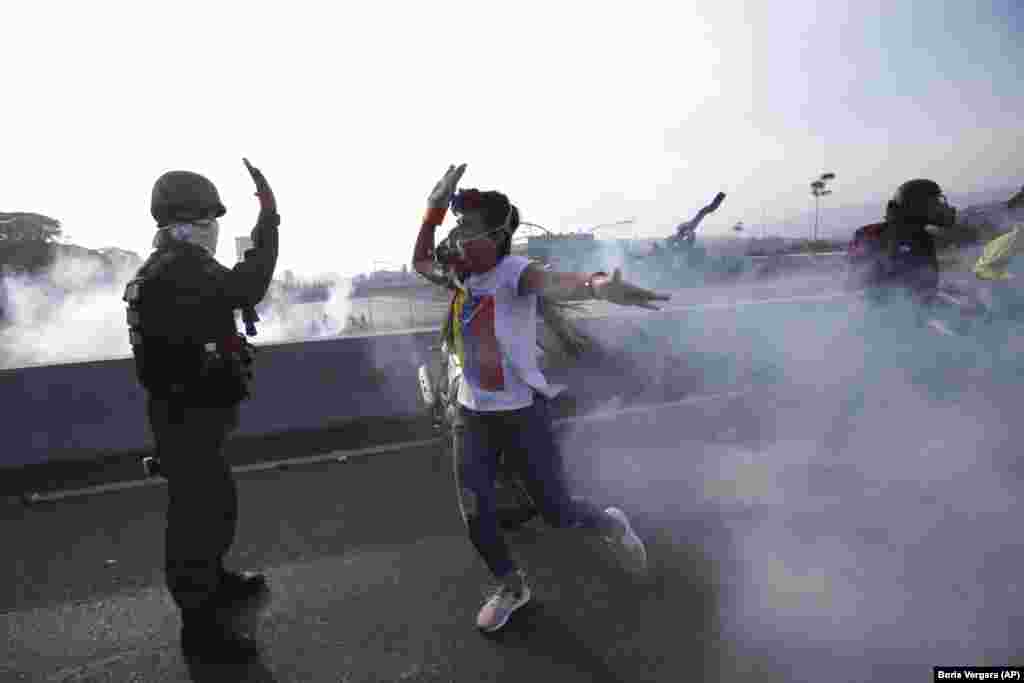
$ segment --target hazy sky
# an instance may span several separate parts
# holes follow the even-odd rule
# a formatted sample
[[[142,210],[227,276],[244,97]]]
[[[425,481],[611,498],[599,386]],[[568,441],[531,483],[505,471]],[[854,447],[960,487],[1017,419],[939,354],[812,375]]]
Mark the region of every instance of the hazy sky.
[[[263,169],[276,192],[282,217],[281,268],[349,274],[408,261],[427,193],[450,162],[470,164],[462,185],[506,191],[527,220],[560,230],[635,217],[639,235],[664,235],[722,189],[730,199],[705,225],[708,233],[726,231],[734,222],[778,218],[812,207],[807,184],[820,172],[835,171],[833,203],[856,203],[886,196],[902,180],[927,175],[956,192],[1024,183],[1024,91],[1018,70],[1024,59],[1024,12],[1015,0],[977,2],[714,1],[710,2],[197,3],[102,2],[8,3],[0,15],[5,26],[0,210],[38,211],[60,219],[74,242],[90,247],[117,246],[148,254],[154,226],[147,210],[152,183],[163,171],[181,168],[203,172],[217,184],[229,211],[222,221],[221,261],[234,262],[233,237],[249,233],[258,209],[241,156]]]

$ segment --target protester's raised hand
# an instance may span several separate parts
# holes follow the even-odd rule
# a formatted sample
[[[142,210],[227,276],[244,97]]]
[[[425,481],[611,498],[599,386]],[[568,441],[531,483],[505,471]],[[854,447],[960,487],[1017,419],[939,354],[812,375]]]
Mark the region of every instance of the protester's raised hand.
[[[596,280],[593,284],[594,292],[597,298],[606,300],[616,304],[636,306],[653,310],[661,310],[649,302],[654,301],[669,301],[670,296],[657,293],[634,285],[623,280],[621,270],[617,268],[611,278],[604,278]]]
[[[259,198],[262,212],[277,213],[276,199],[271,188],[260,170],[252,165],[247,158],[243,158],[244,163],[255,184],[256,188],[255,196]]]
[[[724,200],[727,194],[719,191],[711,203],[705,208],[708,214],[718,209]]]
[[[448,169],[435,186],[428,198],[428,207],[436,209],[447,209],[452,197],[455,193],[460,180],[466,169],[466,164],[464,163],[458,166],[450,165]]]

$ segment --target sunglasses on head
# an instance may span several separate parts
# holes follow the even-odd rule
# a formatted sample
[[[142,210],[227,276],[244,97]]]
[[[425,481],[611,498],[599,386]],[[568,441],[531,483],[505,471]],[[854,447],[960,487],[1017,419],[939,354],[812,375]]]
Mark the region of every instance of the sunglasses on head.
[[[479,192],[475,190],[463,190],[453,194],[450,202],[451,210],[455,213],[462,213],[466,211],[484,208],[481,196]]]

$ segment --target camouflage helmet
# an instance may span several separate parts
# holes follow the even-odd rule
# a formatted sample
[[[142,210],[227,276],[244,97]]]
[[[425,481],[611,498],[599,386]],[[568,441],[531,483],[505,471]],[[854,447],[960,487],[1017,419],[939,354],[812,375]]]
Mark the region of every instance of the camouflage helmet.
[[[151,204],[151,214],[160,227],[166,225],[175,220],[193,220],[205,218],[218,218],[226,214],[226,209],[222,203],[215,185],[207,178],[197,173],[186,171],[170,171],[159,177],[153,186]]]
[[[913,179],[900,185],[893,197],[887,204],[886,219],[921,223],[944,227],[953,226],[956,218],[956,209],[948,204],[941,188],[935,181],[928,179]]]

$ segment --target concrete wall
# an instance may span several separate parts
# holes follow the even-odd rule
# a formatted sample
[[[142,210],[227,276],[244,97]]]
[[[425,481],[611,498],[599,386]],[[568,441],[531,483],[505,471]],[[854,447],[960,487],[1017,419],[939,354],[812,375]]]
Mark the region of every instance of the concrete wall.
[[[319,428],[357,418],[408,416],[419,412],[415,370],[430,354],[429,347],[437,342],[437,330],[418,331],[261,346],[258,350],[253,399],[243,404],[239,435],[261,435],[295,429]],[[3,408],[3,444],[0,448],[0,468],[51,461],[91,459],[119,451],[149,448],[151,444],[144,409],[144,395],[136,379],[131,358],[0,370],[0,404]],[[667,348],[682,355],[689,367],[672,370],[687,375],[686,391],[708,391],[730,388],[755,376],[769,382],[779,349],[759,336],[758,327],[774,306],[806,306],[814,303],[769,303],[735,308],[716,308],[656,314],[635,309],[616,316],[583,321],[584,325],[611,348],[628,349],[636,363],[628,379],[622,367],[598,367],[582,364],[549,372],[551,379],[596,396],[611,396],[623,385],[662,381],[669,371],[659,365]],[[636,366],[642,367],[642,376],[636,376]]]
[[[418,409],[414,389],[415,368],[428,346],[436,341],[437,332],[392,334],[263,346],[258,350],[253,399],[243,404],[240,434],[264,434],[290,429],[313,428],[352,418],[412,414]],[[115,451],[148,448],[151,440],[145,420],[144,393],[137,381],[131,358],[5,370],[0,371],[0,404],[3,408],[4,433],[0,468],[53,460],[93,457]]]

